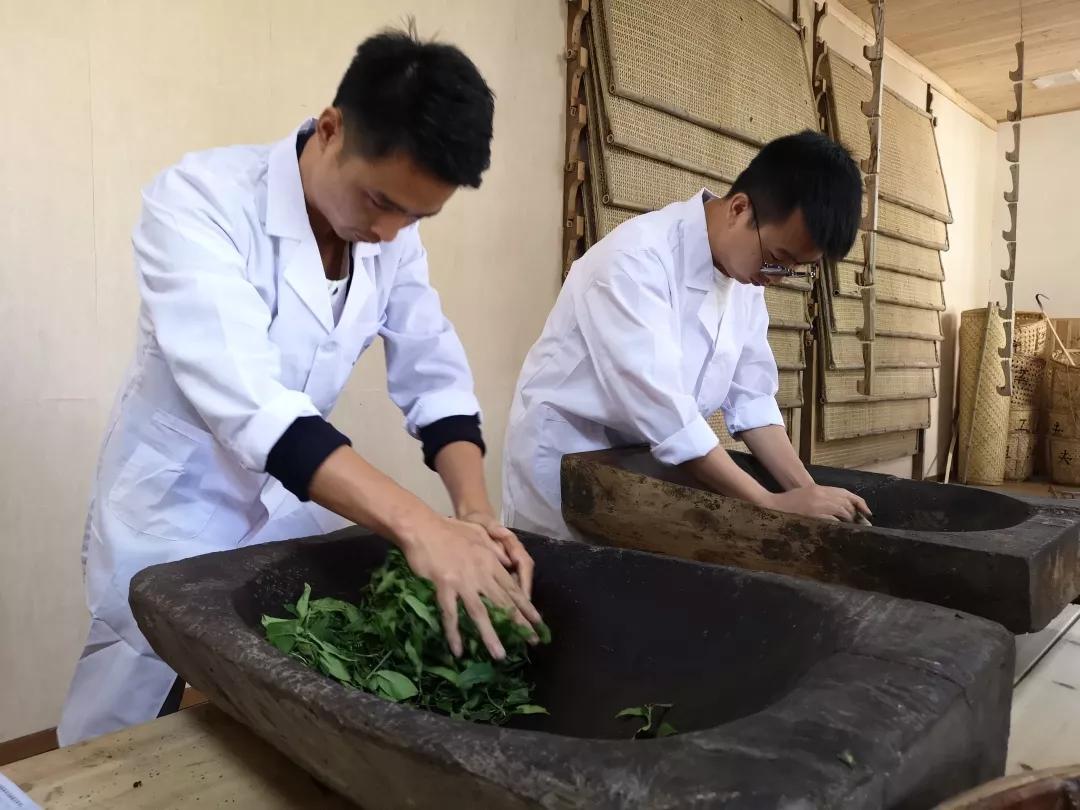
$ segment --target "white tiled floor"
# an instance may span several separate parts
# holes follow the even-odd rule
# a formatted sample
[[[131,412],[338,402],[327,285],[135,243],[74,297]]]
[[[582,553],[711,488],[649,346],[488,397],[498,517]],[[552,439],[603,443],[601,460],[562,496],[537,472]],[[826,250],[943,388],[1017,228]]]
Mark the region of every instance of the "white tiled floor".
[[[1008,774],[1080,763],[1080,622],[1077,622],[1050,650],[1016,687],[1013,700],[1011,732],[1007,764]]]

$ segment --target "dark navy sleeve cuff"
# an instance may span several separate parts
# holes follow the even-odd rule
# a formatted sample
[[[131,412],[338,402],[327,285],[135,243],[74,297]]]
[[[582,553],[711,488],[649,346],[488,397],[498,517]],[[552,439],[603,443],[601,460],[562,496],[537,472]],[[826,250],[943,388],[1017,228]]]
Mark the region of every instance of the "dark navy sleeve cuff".
[[[320,416],[304,416],[296,419],[279,439],[267,456],[266,471],[282,483],[284,487],[302,501],[310,501],[308,492],[311,480],[317,470],[330,454],[343,445],[351,445],[351,441]]]
[[[435,470],[435,460],[439,452],[446,446],[454,442],[463,441],[472,443],[479,447],[482,454],[486,453],[486,446],[482,437],[479,415],[459,415],[447,417],[419,429],[419,437],[422,443],[424,462],[430,469]]]

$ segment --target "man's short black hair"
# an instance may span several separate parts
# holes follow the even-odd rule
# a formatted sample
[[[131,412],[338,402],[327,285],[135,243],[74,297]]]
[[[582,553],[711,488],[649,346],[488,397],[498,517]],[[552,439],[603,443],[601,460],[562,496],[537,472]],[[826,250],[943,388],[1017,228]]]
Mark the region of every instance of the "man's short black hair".
[[[801,210],[811,239],[827,258],[836,261],[847,255],[854,243],[862,214],[862,180],[860,170],[845,147],[820,133],[807,130],[797,134],[782,137],[765,145],[735,181],[727,195],[743,192],[751,199],[758,224],[783,222],[797,209]]]
[[[348,146],[368,158],[381,158],[398,151],[406,153],[432,175],[455,186],[480,187],[482,174],[490,166],[490,142],[492,137],[494,97],[475,65],[455,46],[420,41],[411,22],[407,31],[388,30],[361,43],[339,86],[333,104],[343,115]]]

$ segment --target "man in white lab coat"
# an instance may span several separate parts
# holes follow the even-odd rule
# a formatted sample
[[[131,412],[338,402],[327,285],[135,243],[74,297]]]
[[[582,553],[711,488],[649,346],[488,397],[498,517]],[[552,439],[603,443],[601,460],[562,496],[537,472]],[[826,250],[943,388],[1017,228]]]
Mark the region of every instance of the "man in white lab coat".
[[[723,198],[707,191],[622,224],[574,263],[540,338],[526,357],[511,408],[504,455],[504,519],[509,526],[565,539],[573,536],[561,514],[560,461],[565,454],[647,442],[657,461],[684,466],[711,489],[769,508],[830,519],[854,519],[857,512],[869,513],[864,501],[845,490],[816,486],[787,437],[776,401],[777,368],[766,337],[768,322],[762,287],[788,275],[808,275],[808,265],[848,254],[860,220],[861,184],[860,172],[845,149],[818,133],[806,132],[766,144]],[[721,408],[731,435],[740,437],[784,489],[781,493],[769,492],[730,458],[705,420]]]
[[[413,570],[435,582],[449,645],[459,655],[458,603],[476,620],[493,657],[504,654],[480,597],[513,610],[522,623],[540,621],[529,600],[533,562],[520,543],[496,518],[486,493],[478,403],[465,353],[431,286],[417,220],[436,215],[459,186],[478,187],[489,162],[494,98],[474,65],[455,47],[418,41],[414,34],[388,32],[361,43],[330,107],[275,145],[229,147],[188,155],[149,184],[133,239],[141,302],[135,358],[115,404],[99,461],[84,543],[86,586],[92,621],[57,732],[63,745],[143,721],[176,707],[183,685],[141,636],[126,602],[131,577],[146,566],[246,544],[315,535],[354,522],[376,530],[402,548]],[[456,516],[442,517],[371,465],[327,419],[358,357],[378,335],[384,341],[389,393],[404,414],[407,430],[422,441],[424,460],[443,478]]]

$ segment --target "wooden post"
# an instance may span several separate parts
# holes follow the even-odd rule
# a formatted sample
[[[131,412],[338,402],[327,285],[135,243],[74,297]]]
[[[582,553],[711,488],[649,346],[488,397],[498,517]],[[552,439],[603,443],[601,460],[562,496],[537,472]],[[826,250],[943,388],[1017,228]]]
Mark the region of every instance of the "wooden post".
[[[803,406],[800,421],[798,452],[801,460],[806,464],[810,464],[814,456],[817,437],[818,393],[821,382],[819,370],[824,364],[824,340],[814,340],[816,330],[821,335],[821,319],[825,317],[819,301],[826,293],[824,278],[819,278],[814,281],[810,295],[809,312],[811,328],[806,335],[805,354],[806,360],[803,376]],[[828,84],[824,71],[824,62],[829,50],[821,34],[822,23],[828,12],[828,1],[813,4],[811,75],[817,122],[819,130],[832,135],[828,101]],[[820,275],[830,271],[823,261]]]
[[[1014,147],[1005,154],[1012,181],[1012,189],[1003,194],[1008,208],[1010,225],[1002,234],[1009,256],[1009,266],[1001,271],[1006,297],[1005,305],[998,304],[1005,329],[1005,346],[998,350],[1005,383],[997,389],[1002,396],[1012,397],[1012,385],[1013,331],[1015,318],[1014,303],[1015,259],[1019,194],[1020,123],[1022,115],[1024,66],[1024,43],[1022,39],[1015,43],[1017,68],[1008,74],[1013,83],[1016,105],[1014,110],[1007,112],[1007,119],[1013,123]]]
[[[590,0],[568,0],[566,47],[565,55],[567,63],[566,92],[567,97],[566,116],[566,158],[564,168],[564,206],[563,257],[562,278],[566,277],[572,263],[580,256],[584,229],[582,186],[585,179],[586,166],[583,156],[582,136],[585,131],[588,115],[582,84],[588,65],[589,53],[583,45],[582,29],[590,9]]]
[[[883,96],[883,61],[885,40],[884,29],[884,0],[874,0],[872,8],[874,21],[875,42],[863,48],[864,57],[868,60],[872,79],[872,98],[861,103],[862,112],[866,116],[870,140],[869,156],[860,163],[865,177],[865,192],[867,212],[863,222],[865,263],[859,279],[863,308],[863,325],[858,335],[862,346],[864,372],[862,380],[857,383],[857,390],[866,397],[873,394],[876,295],[875,280],[879,193],[879,173]]]

